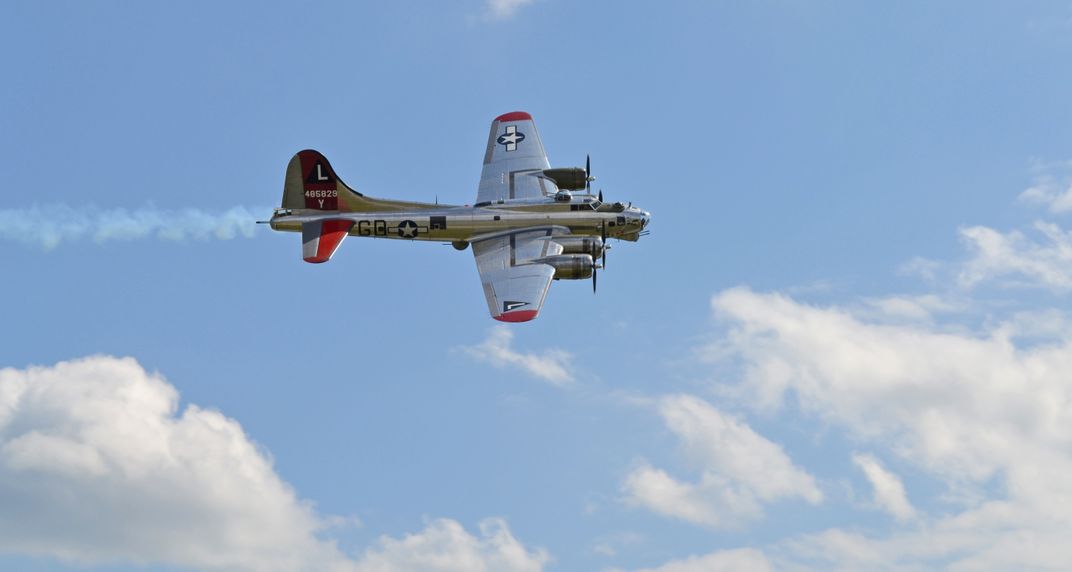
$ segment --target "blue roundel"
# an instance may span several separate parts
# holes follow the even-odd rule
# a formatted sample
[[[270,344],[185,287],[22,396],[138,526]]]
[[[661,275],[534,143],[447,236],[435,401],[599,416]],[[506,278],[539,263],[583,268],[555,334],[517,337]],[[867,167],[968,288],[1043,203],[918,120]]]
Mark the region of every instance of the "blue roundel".
[[[505,132],[496,139],[497,143],[504,146],[506,151],[514,151],[519,143],[525,139],[525,134],[518,131],[515,125],[510,125],[505,128]]]

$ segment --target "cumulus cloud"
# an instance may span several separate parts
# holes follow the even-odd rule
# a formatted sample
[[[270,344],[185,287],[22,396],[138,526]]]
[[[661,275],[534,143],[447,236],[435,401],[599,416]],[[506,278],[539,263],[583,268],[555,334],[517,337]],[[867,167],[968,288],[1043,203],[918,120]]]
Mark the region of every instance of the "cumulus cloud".
[[[571,372],[573,355],[562,349],[548,349],[540,353],[529,353],[516,351],[511,348],[514,334],[507,326],[497,326],[490,331],[487,338],[481,343],[473,346],[463,346],[456,349],[476,360],[488,363],[498,368],[516,367],[530,375],[555,385],[563,385],[572,382],[574,378]]]
[[[812,569],[856,569],[946,567],[961,569],[1060,568],[1072,560],[1072,550],[1066,541],[1072,529],[1072,430],[1072,382],[1072,337],[1060,336],[1019,346],[1005,323],[995,323],[984,331],[951,333],[928,323],[892,324],[869,320],[851,307],[817,307],[777,294],[764,294],[736,287],[713,296],[712,306],[727,332],[725,340],[711,349],[713,359],[733,359],[742,364],[741,380],[736,388],[742,403],[773,412],[798,411],[842,430],[851,439],[884,449],[955,491],[974,486],[976,495],[962,495],[954,512],[922,515],[910,506],[898,480],[865,456],[856,459],[875,487],[876,501],[895,514],[917,514],[917,527],[885,537],[836,528],[786,541],[776,549],[792,564],[810,563]]]
[[[701,477],[698,483],[681,482],[664,471],[645,464],[633,470],[626,478],[623,487],[628,502],[667,516],[714,527],[736,527],[763,516],[762,505],[783,499],[800,498],[814,504],[821,502],[823,497],[812,476],[794,465],[781,447],[758,434],[745,423],[722,412],[701,399],[687,394],[663,397],[659,403],[659,411],[668,428],[682,440],[684,450],[701,468]]]
[[[40,367],[0,369],[0,552],[53,556],[84,564],[116,562],[159,563],[205,570],[291,571],[296,570],[539,570],[548,559],[544,551],[529,552],[513,538],[502,520],[484,521],[476,538],[450,519],[434,521],[421,533],[398,540],[384,537],[359,560],[346,557],[333,542],[318,536],[337,519],[320,516],[274,473],[270,457],[247,436],[238,423],[220,413],[190,405],[180,412],[178,391],[159,375],[146,372],[134,359],[97,356]]]
[[[895,437],[908,454],[935,469],[954,471],[982,479],[1011,464],[1026,450],[1025,442],[1063,446],[1072,442],[1072,434],[1064,430],[1072,420],[1067,373],[1072,363],[1072,341],[1066,340],[1019,349],[1000,325],[982,335],[954,335],[922,325],[872,324],[857,318],[848,309],[812,307],[776,294],[760,294],[741,287],[722,292],[712,300],[716,311],[729,325],[728,349],[743,359],[747,365],[742,386],[767,408],[782,406],[785,397],[792,394],[803,409],[850,427],[862,437]]]
[[[1002,286],[1046,288],[1063,294],[1072,288],[1072,231],[1065,230],[1060,225],[1047,221],[1036,221],[1029,228],[1004,231],[981,225],[968,226],[959,229],[960,240],[969,250],[967,259],[953,263],[948,263],[916,257],[903,264],[900,269],[901,274],[918,276],[933,284],[954,283],[962,289],[969,290],[985,283],[995,283]],[[1072,161],[1045,164],[1041,163],[1034,165],[1035,182],[1019,196],[1021,202],[1042,205],[1052,214],[1063,214],[1072,211]]]
[[[512,18],[523,6],[533,3],[536,0],[486,0],[486,9],[488,17],[492,19],[501,20]]]
[[[106,209],[90,206],[74,208],[65,204],[14,209],[0,209],[0,238],[50,250],[65,242],[89,240],[99,244],[110,241],[135,240],[150,238],[178,241],[189,239],[205,240],[209,239],[228,240],[241,236],[247,238],[254,236],[257,217],[251,210],[241,206],[219,211],[206,211],[195,209],[166,210],[147,207],[131,210],[122,208]]]
[[[179,415],[177,390],[158,375],[148,373],[133,360],[98,356],[42,367],[0,370],[0,550],[52,555],[87,563],[110,561],[165,562],[205,569],[292,570],[303,565],[336,570],[347,562],[333,544],[315,537],[325,523],[274,473],[269,458],[245,435],[238,423],[217,412],[190,405]]]
[[[864,473],[871,485],[873,493],[873,502],[879,507],[888,512],[900,521],[906,521],[915,517],[915,510],[908,500],[903,483],[896,475],[890,472],[872,455],[862,454],[855,454],[852,459],[854,464]]]
[[[539,572],[550,559],[549,555],[541,549],[529,552],[511,533],[505,521],[498,518],[490,518],[479,523],[480,538],[470,535],[458,522],[447,519],[439,519],[429,524],[425,530],[418,534],[407,535],[400,539],[382,537],[375,547],[367,550],[359,568],[360,572],[486,572],[508,571],[515,572]]]

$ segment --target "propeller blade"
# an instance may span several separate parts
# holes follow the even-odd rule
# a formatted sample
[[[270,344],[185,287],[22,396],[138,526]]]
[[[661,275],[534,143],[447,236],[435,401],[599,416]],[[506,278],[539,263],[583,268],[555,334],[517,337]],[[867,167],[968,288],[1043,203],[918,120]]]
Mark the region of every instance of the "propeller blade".
[[[601,188],[598,195],[598,199],[599,203],[602,203],[603,201],[603,194]]]
[[[592,276],[592,282],[593,294],[595,294],[597,289],[597,275],[598,273],[596,267],[593,267]]]
[[[603,221],[601,228],[601,237],[603,244],[601,255],[601,263],[604,269],[606,267],[606,253],[608,249],[607,241],[606,226],[606,221]]]
[[[586,181],[585,190],[586,194],[591,195],[591,182],[597,179],[591,174],[591,164],[590,155],[586,155],[585,171]]]

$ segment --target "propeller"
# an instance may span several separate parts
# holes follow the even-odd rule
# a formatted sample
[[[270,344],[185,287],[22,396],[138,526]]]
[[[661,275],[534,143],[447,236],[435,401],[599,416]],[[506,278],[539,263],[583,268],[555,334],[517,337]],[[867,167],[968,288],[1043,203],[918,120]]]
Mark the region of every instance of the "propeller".
[[[601,264],[593,262],[592,267],[592,282],[593,294],[595,294],[597,290],[597,281],[598,269],[604,268]]]
[[[609,248],[607,241],[606,223],[605,219],[601,224],[601,237],[603,246],[601,253],[601,264],[603,268],[606,268],[606,253]]]

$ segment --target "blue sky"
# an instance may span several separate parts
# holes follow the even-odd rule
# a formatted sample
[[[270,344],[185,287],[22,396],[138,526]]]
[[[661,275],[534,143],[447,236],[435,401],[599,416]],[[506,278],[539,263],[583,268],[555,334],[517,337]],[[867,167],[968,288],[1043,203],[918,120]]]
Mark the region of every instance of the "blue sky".
[[[0,227],[6,328],[0,356],[0,568],[35,570],[527,570],[1058,569],[1071,558],[1072,490],[1059,476],[1072,465],[1072,325],[1067,296],[1072,287],[1072,124],[1071,117],[1072,3],[695,2],[641,5],[596,2],[473,0],[430,3],[6,3],[0,29],[0,161],[5,175]],[[586,282],[556,282],[538,321],[505,327],[489,319],[471,254],[436,245],[349,239],[328,265],[303,264],[298,237],[251,225],[278,205],[286,163],[299,148],[318,148],[351,186],[368,195],[463,204],[474,198],[489,122],[502,112],[532,112],[554,166],[581,165],[587,153],[607,199],[631,201],[654,214],[650,237],[615,246],[595,297]]]

